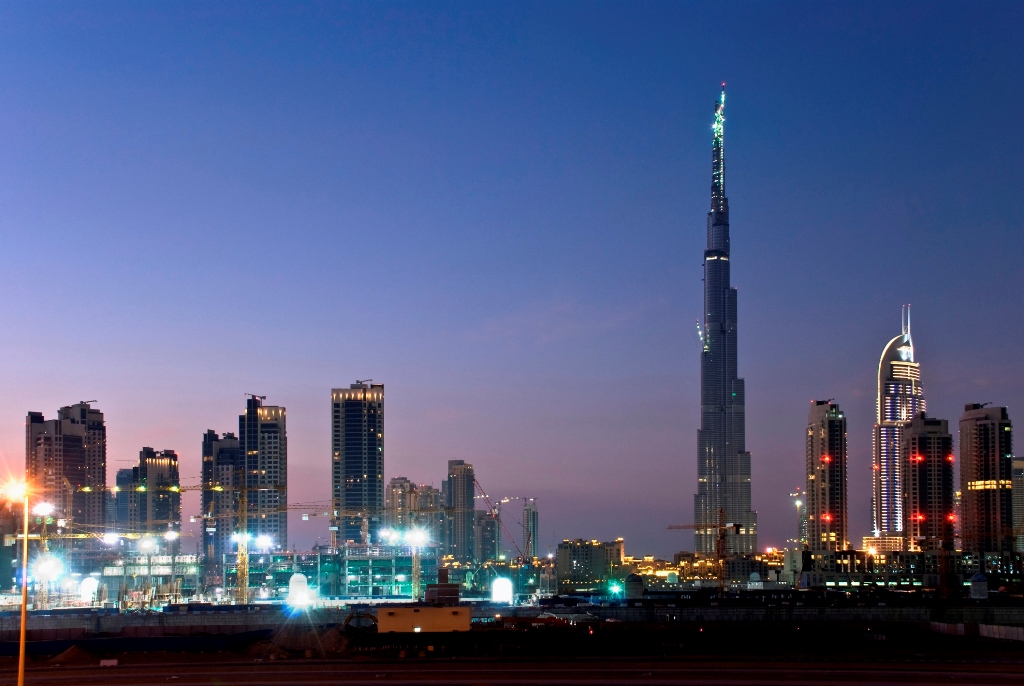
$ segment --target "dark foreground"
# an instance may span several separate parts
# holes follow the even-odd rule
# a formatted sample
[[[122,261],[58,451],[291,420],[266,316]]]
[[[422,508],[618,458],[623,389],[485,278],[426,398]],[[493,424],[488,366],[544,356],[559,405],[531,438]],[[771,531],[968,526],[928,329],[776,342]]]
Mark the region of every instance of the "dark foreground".
[[[757,684],[824,684],[867,683],[875,686],[913,684],[1021,684],[1024,660],[929,661],[877,662],[870,660],[814,662],[711,662],[704,660],[612,660],[598,659],[533,662],[459,659],[415,662],[381,661],[340,663],[336,661],[306,660],[263,662],[161,662],[126,664],[116,667],[69,667],[34,669],[27,674],[28,684],[121,684],[125,685],[210,684],[244,684],[254,686],[341,684],[458,684],[495,686],[526,684]],[[0,684],[14,684],[14,672],[7,664]]]

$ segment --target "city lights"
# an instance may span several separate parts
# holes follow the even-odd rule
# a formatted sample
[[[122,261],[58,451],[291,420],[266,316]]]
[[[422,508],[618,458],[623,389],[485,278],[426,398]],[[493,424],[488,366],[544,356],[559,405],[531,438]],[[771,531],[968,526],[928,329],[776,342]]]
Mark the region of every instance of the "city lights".
[[[118,544],[119,540],[119,536],[114,533],[107,533],[102,536],[102,542],[107,545],[112,546]]]
[[[39,503],[32,508],[32,513],[37,516],[46,517],[52,514],[56,510],[53,504],[43,502],[45,503]]]
[[[271,548],[272,544],[272,539],[269,535],[260,535],[255,538],[255,544],[258,549],[265,550]]]
[[[163,538],[167,541],[173,541],[179,538],[179,533],[173,530],[169,530],[163,534]]]

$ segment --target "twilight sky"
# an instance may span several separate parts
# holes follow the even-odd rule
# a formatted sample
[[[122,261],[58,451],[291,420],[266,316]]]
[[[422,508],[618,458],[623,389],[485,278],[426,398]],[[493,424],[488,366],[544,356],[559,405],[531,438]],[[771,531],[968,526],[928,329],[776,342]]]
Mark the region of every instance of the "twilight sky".
[[[179,451],[186,483],[197,483],[202,432],[233,431],[249,390],[288,408],[290,500],[329,498],[329,391],[360,377],[386,383],[385,478],[401,475],[439,486],[449,458],[470,460],[490,495],[539,497],[543,553],[563,537],[626,538],[627,553],[668,555],[692,547],[692,534],[664,530],[669,523],[691,522],[696,476],[701,262],[709,197],[713,103],[722,80],[728,82],[726,146],[734,282],[739,290],[740,374],[747,379],[748,436],[761,547],[784,544],[797,525],[787,494],[803,481],[803,435],[809,399],[835,398],[848,413],[851,539],[869,533],[870,439],[878,355],[900,326],[900,303],[913,303],[914,336],[930,413],[956,422],[966,401],[1003,404],[1024,425],[1024,46],[1020,3],[498,3],[2,3],[0,10],[0,472],[22,472],[25,413],[94,398],[107,417],[109,472],[133,464],[142,445]],[[326,523],[295,515],[290,538],[302,548],[326,536]],[[199,499],[189,494],[184,515],[196,514]],[[515,531],[520,512],[514,504],[506,521]]]

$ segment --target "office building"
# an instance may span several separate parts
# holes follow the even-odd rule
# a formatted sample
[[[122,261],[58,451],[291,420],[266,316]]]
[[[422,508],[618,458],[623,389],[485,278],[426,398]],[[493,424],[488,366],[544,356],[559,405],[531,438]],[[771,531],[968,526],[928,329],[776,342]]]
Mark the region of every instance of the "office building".
[[[245,462],[239,440],[234,433],[219,433],[209,429],[202,437],[202,490],[201,505],[204,523],[204,539],[203,549],[208,573],[218,575],[222,567],[225,554],[231,552],[233,546],[232,535],[241,529],[239,518],[240,488],[244,478]]]
[[[444,530],[443,555],[452,556],[456,562],[469,563],[473,561],[475,549],[475,508],[474,504],[475,480],[473,466],[461,460],[449,460],[448,465],[448,479],[443,483],[444,511]]]
[[[960,481],[962,496],[962,537],[964,550],[983,553],[1010,551],[1014,549],[1012,477],[1012,427],[1006,407],[997,407],[978,404],[967,404],[959,423]]]
[[[383,525],[384,513],[383,456],[383,417],[384,385],[372,383],[368,380],[355,382],[347,389],[332,389],[332,505],[334,512],[331,528],[335,544],[342,542],[375,543],[377,533]]]
[[[537,502],[536,498],[524,498],[522,526],[523,524],[523,553],[526,560],[529,561],[539,557],[539,515]]]
[[[239,416],[239,446],[245,461],[245,491],[247,518],[246,533],[253,537],[269,536],[272,550],[284,550],[288,548],[287,505],[287,448],[286,411],[285,407],[264,405],[265,396],[250,395],[247,400],[245,412]]]
[[[954,500],[954,467],[953,442],[946,420],[929,418],[923,413],[916,417],[903,429],[901,437],[901,454],[904,495],[902,508],[905,516],[903,549],[907,551],[954,550],[955,505]]]
[[[875,538],[892,538],[902,540],[904,522],[903,503],[903,485],[900,455],[902,430],[916,417],[927,410],[921,383],[920,364],[916,362],[911,334],[909,306],[904,306],[902,317],[902,333],[890,340],[883,350],[879,363],[877,376],[876,419],[873,429],[872,508],[874,534]]]
[[[106,433],[103,413],[91,407],[90,402],[82,402],[60,408],[56,419],[46,420],[40,412],[29,412],[26,421],[26,479],[35,487],[38,500],[53,504],[55,508],[54,518],[67,520],[73,529],[91,532],[101,530],[106,523],[107,490],[106,477]]]
[[[178,458],[175,452],[171,450],[157,451],[150,447],[143,447],[139,455],[139,465],[132,468],[132,480],[128,500],[128,529],[133,532],[161,535],[169,531],[177,533],[181,531],[181,502]]]
[[[695,550],[700,553],[713,554],[716,550],[719,509],[723,509],[728,522],[738,524],[738,533],[730,528],[725,545],[730,553],[754,553],[757,549],[756,513],[751,509],[751,457],[745,446],[745,387],[737,372],[737,290],[730,285],[729,205],[725,190],[724,125],[725,90],[715,108],[711,197],[711,207],[707,217],[707,247],[704,253],[704,318],[700,333],[702,342],[701,365],[701,422],[698,434],[698,488],[694,498],[694,523],[708,527],[695,530]]]
[[[847,442],[846,417],[837,404],[829,401],[811,401],[806,432],[806,506],[808,546],[811,550],[820,551],[844,550],[849,549],[847,513]]]

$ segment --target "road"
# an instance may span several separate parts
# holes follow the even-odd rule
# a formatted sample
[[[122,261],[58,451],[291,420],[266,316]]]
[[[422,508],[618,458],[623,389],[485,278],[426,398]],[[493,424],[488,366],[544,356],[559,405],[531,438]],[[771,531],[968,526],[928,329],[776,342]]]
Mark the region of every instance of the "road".
[[[634,686],[649,684],[749,684],[766,683],[788,685],[868,683],[872,686],[905,686],[909,684],[1021,684],[1024,671],[1024,650],[1019,658],[948,662],[924,661],[882,662],[774,663],[736,662],[717,664],[706,661],[586,660],[548,662],[473,660],[434,660],[381,662],[304,660],[228,662],[156,662],[104,667],[32,667],[25,682],[32,686],[75,684],[116,684],[120,686],[215,685],[243,684],[247,686],[317,686],[326,684],[352,686],[373,684],[416,685],[514,686],[524,684],[576,685],[581,684],[627,684]],[[3,663],[0,685],[15,684],[11,661]],[[150,657],[167,660],[167,655]]]

